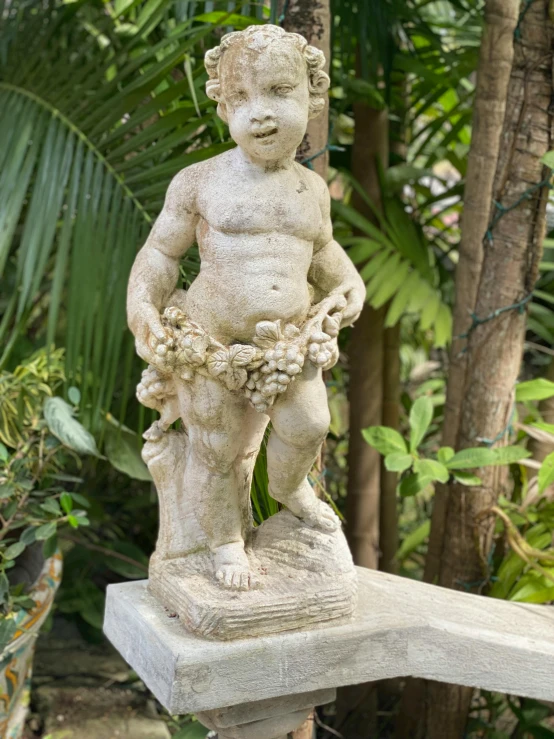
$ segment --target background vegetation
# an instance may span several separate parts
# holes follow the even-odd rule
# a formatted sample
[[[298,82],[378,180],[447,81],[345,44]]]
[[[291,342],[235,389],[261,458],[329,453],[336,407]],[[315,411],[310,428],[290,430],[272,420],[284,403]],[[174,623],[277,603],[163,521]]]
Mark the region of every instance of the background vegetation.
[[[552,2],[533,0],[335,0],[330,4],[296,0],[268,4],[174,0],[3,0],[0,36],[0,337],[1,579],[21,552],[12,534],[33,493],[28,536],[64,551],[65,572],[55,612],[73,620],[89,641],[100,642],[105,585],[143,576],[156,537],[156,495],[140,456],[141,434],[151,418],[133,397],[142,367],[125,323],[124,298],[130,265],[162,205],[170,178],[182,168],[234,146],[204,91],[203,55],[226,31],[272,20],[327,47],[332,81],[328,116],[311,129],[298,158],[327,178],[333,199],[335,235],[358,266],[367,286],[367,305],[355,329],[343,331],[341,361],[327,377],[333,425],[311,482],[343,515],[356,563],[492,597],[535,603],[554,602],[554,506],[551,486],[554,480],[554,269],[547,223],[552,167]],[[346,690],[321,721],[344,737],[554,737],[551,708],[528,700],[411,681]],[[266,489],[262,449],[253,486],[254,509],[259,520],[277,510]],[[25,598],[0,579],[4,609],[26,607]],[[33,466],[34,452],[42,439],[52,441],[51,466]],[[200,262],[194,249],[181,264],[184,287],[193,280]],[[200,730],[187,719],[170,725],[183,738]]]

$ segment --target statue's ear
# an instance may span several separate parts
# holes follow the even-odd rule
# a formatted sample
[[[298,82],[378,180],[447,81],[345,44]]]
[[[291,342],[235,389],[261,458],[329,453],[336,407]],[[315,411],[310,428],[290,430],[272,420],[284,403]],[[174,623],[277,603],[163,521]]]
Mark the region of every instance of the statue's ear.
[[[217,113],[220,118],[224,122],[228,124],[226,105],[224,102],[219,102],[217,108]]]

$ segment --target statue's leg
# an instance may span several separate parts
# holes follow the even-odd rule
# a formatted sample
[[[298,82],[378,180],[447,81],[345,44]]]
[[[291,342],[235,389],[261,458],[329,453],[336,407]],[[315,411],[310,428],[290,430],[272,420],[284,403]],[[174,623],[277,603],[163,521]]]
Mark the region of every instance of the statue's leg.
[[[241,509],[243,477],[239,476],[240,462],[250,441],[250,420],[252,415],[248,401],[239,395],[228,390],[220,382],[197,374],[191,382],[179,384],[179,399],[182,417],[189,438],[188,455],[185,466],[184,488],[194,505],[197,518],[207,538],[213,556],[215,577],[226,587],[236,589],[246,589],[254,585],[254,577],[244,548],[243,525],[243,514]]]
[[[309,524],[329,530],[335,529],[341,524],[330,507],[316,496],[307,479],[329,427],[330,419],[326,391],[321,371],[307,362],[302,373],[279,398],[270,412],[273,429],[268,444],[267,450],[269,485],[272,496]]]

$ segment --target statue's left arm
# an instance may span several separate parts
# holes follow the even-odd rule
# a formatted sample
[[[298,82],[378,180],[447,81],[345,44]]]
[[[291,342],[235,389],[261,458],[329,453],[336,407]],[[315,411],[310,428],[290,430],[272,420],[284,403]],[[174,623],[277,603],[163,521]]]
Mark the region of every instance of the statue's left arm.
[[[347,305],[343,313],[342,326],[351,325],[358,317],[361,312],[365,300],[366,290],[364,283],[356,268],[343,249],[333,238],[330,210],[330,197],[328,189],[324,181],[318,182],[320,195],[320,203],[322,215],[322,225],[319,233],[314,243],[314,253],[308,276],[310,283],[314,285],[321,294],[326,295],[331,293],[344,295],[347,301]]]

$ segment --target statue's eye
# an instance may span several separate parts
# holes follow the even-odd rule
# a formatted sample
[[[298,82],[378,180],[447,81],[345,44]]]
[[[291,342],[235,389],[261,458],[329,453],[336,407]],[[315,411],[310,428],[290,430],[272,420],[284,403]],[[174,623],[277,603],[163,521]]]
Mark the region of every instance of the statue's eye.
[[[274,92],[278,95],[284,96],[287,95],[293,91],[293,87],[291,85],[283,84],[284,85],[279,85],[274,88]]]
[[[247,98],[246,92],[242,90],[234,92],[229,96],[229,101],[233,106],[237,106],[245,102]]]

